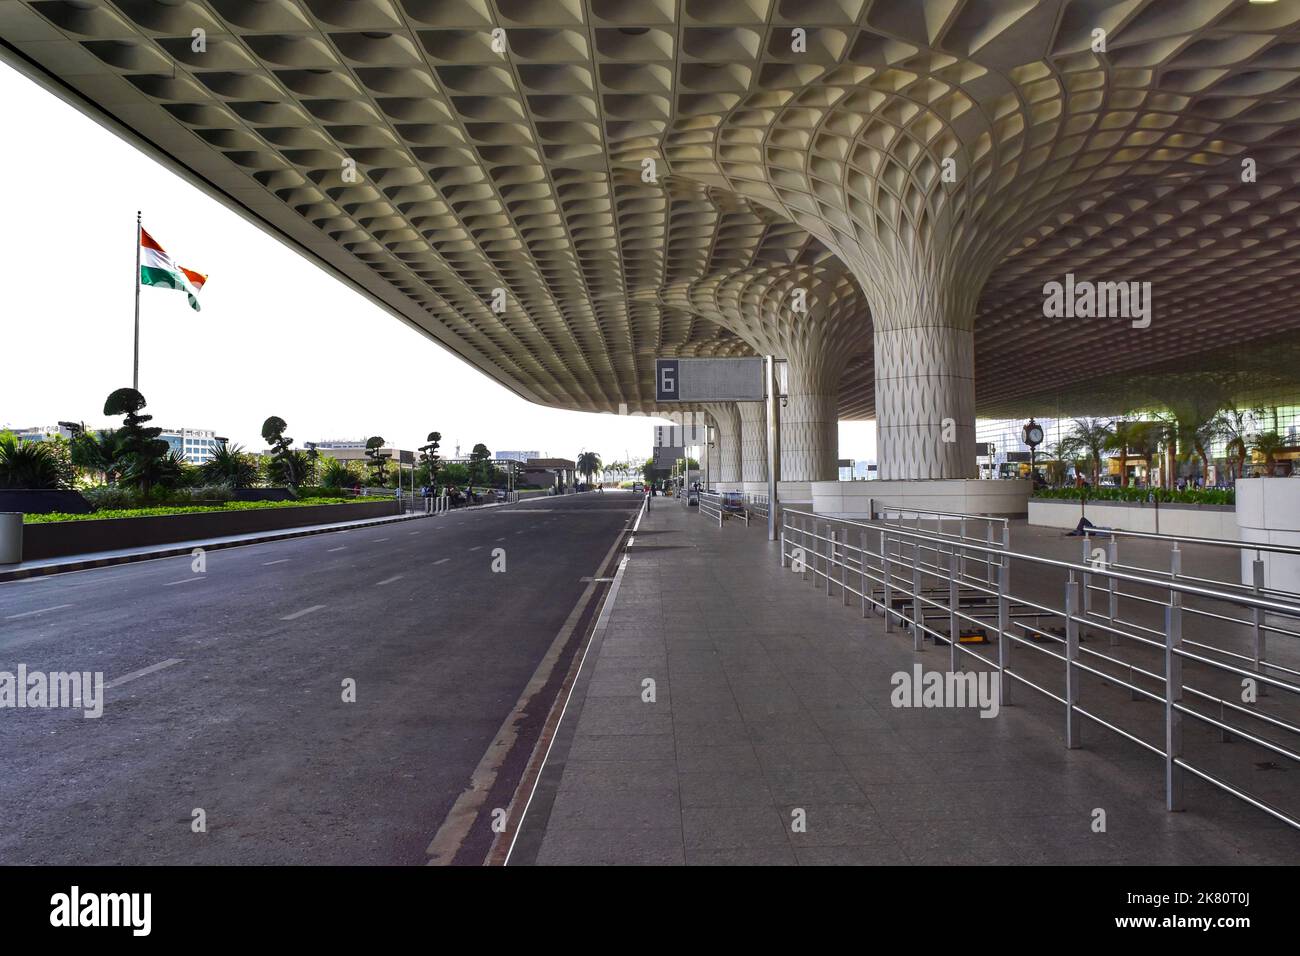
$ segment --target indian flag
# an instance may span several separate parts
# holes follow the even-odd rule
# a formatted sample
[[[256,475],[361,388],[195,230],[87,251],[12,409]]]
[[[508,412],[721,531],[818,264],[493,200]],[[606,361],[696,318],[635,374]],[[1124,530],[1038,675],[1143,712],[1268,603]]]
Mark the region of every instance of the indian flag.
[[[175,264],[159,243],[141,227],[140,232],[140,282],[144,285],[183,290],[187,293],[192,308],[196,311],[200,310],[197,296],[208,276]]]

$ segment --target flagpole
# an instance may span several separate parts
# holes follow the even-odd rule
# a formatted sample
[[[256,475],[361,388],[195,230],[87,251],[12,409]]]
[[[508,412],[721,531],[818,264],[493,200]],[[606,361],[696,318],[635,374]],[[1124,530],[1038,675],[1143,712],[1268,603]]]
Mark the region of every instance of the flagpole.
[[[139,311],[140,291],[141,212],[137,210],[137,218],[135,242],[136,257],[134,278],[135,282],[134,356],[133,367],[133,389],[138,390],[139,345],[140,337],[140,315]]]

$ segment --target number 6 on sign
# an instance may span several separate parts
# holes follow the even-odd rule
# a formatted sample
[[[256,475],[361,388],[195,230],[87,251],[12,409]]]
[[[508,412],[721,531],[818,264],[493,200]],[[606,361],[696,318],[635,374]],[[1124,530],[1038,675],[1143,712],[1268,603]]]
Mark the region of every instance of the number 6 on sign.
[[[656,400],[673,400],[678,398],[677,384],[679,365],[678,361],[673,359],[656,359]]]

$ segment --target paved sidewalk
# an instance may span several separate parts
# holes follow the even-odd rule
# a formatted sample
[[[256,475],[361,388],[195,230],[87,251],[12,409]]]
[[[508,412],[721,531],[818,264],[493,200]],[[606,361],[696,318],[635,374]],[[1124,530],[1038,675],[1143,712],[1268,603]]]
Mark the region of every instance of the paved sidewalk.
[[[215,550],[325,533],[375,526],[433,516],[419,512],[359,520],[306,526],[270,531],[197,539],[190,541],[93,552],[26,561],[13,565],[0,565],[0,582],[122,564],[188,554],[196,548]]]
[[[1163,810],[1163,768],[1157,758],[1099,729],[1088,734],[1084,750],[1065,750],[1059,708],[1024,690],[996,719],[981,719],[975,710],[894,708],[890,676],[919,662],[928,670],[946,670],[944,649],[913,653],[907,632],[885,633],[880,617],[867,620],[781,568],[762,526],[729,522],[721,530],[671,501],[656,500],[630,547],[614,605],[590,649],[510,861],[514,864],[987,864],[999,863],[1238,864],[1294,862],[1300,855],[1300,834],[1193,778],[1186,781],[1188,811],[1171,815]],[[1097,810],[1105,810],[1106,833],[1092,832]],[[643,700],[647,679],[654,680],[655,702]]]

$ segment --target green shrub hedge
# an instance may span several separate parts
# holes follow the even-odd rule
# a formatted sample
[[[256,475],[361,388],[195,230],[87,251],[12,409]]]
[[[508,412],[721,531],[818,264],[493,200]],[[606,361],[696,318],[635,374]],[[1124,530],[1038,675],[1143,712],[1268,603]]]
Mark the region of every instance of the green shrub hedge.
[[[392,500],[385,497],[340,498],[336,497],[314,497],[288,501],[255,501],[243,502],[229,501],[221,504],[205,505],[165,505],[137,508],[108,508],[87,514],[52,513],[46,514],[26,514],[23,523],[28,524],[120,518],[147,517],[225,511],[239,511],[354,503]]]
[[[1118,488],[1114,487],[1088,488],[1067,487],[1059,488],[1038,489],[1033,493],[1034,498],[1049,499],[1111,501],[1148,502],[1152,496],[1160,503],[1235,505],[1235,492],[1230,489],[1193,489],[1181,491],[1161,488]]]

